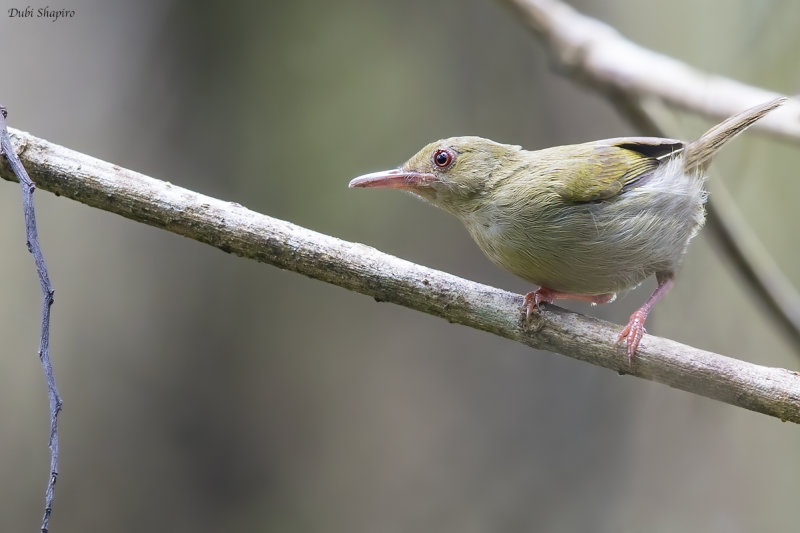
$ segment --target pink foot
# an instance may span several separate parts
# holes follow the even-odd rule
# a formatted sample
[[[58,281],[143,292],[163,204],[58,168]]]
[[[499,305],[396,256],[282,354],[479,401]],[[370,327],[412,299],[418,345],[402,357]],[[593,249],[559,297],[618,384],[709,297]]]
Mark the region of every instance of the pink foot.
[[[526,320],[529,320],[532,313],[538,312],[541,304],[544,303],[553,303],[556,297],[555,291],[542,287],[525,295],[523,307],[526,309]]]
[[[626,338],[628,362],[630,367],[640,342],[646,332],[644,325],[646,319],[651,309],[669,290],[674,282],[674,276],[672,272],[660,272],[655,274],[658,282],[657,287],[645,303],[635,312],[630,317],[629,323],[620,333],[617,340],[619,342]]]
[[[633,358],[640,342],[643,336],[646,332],[644,325],[647,315],[647,310],[639,309],[631,315],[629,322],[620,333],[617,340],[619,342],[626,339],[628,361],[630,366]]]

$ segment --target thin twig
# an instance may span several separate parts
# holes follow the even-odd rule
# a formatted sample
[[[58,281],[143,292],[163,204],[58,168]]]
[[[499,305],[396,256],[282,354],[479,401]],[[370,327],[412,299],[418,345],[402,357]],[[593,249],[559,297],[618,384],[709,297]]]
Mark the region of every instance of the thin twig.
[[[54,497],[54,492],[58,474],[59,447],[58,428],[58,416],[61,410],[62,402],[57,387],[49,351],[50,313],[54,295],[54,290],[50,282],[45,260],[39,243],[33,199],[36,186],[29,176],[17,155],[9,137],[6,125],[7,114],[5,107],[0,107],[0,154],[4,155],[11,169],[18,180],[21,187],[28,249],[33,256],[43,295],[41,331],[39,356],[48,388],[50,427],[49,443],[50,455],[50,471],[45,494],[45,507],[41,527],[43,533],[48,532]]]
[[[796,347],[800,347],[800,295],[789,279],[784,274],[748,224],[722,181],[715,182],[712,194],[713,201],[708,203],[707,208],[708,229],[714,233],[715,241],[722,246],[726,254],[738,265],[747,265],[746,269],[741,266],[736,270],[745,278],[746,284],[753,292],[754,300],[762,303],[776,320],[771,323],[780,327]]]
[[[658,97],[670,105],[714,118],[726,118],[748,107],[775,98],[776,93],[698,71],[676,60],[646,49],[626,39],[610,26],[581,14],[558,0],[506,0],[520,13],[554,58],[561,72],[605,94],[625,118],[644,135],[666,137],[662,129],[642,104],[642,96]],[[769,255],[751,230],[722,183],[718,181],[708,203],[707,228],[721,246],[736,269],[748,283],[757,297],[795,346],[800,347],[800,295]],[[800,141],[800,102],[794,99],[752,127],[794,142]]]
[[[615,342],[619,326],[548,305],[531,326],[526,326],[522,309],[522,296],[480,284],[405,261],[361,244],[344,241],[248,210],[240,205],[216,199],[116,166],[20,132],[12,131],[24,162],[42,189],[203,242],[231,253],[273,265],[352,290],[517,341],[534,348],[561,353],[586,362],[674,387],[800,424],[800,372],[756,365],[649,335],[644,337],[631,368],[624,349]],[[15,175],[0,163],[0,177],[13,180]],[[308,321],[317,320],[311,309]]]

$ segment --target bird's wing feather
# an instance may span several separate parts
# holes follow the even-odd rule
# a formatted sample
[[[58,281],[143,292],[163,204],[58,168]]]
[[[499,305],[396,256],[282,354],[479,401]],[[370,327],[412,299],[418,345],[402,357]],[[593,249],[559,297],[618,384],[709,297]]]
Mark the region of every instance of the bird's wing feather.
[[[685,143],[672,139],[641,137],[628,137],[603,140],[581,145],[582,150],[577,151],[574,165],[568,164],[559,181],[557,192],[566,201],[576,203],[609,199],[635,186],[661,164],[664,159],[683,150]]]

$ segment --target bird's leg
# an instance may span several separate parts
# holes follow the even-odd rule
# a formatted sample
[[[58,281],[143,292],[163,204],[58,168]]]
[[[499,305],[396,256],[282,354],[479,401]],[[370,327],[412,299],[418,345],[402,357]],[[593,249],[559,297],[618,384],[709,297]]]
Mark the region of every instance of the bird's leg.
[[[660,272],[656,274],[658,286],[643,305],[630,316],[629,322],[619,335],[617,343],[626,338],[627,353],[630,366],[641,339],[646,331],[644,327],[645,320],[653,306],[667,293],[674,283],[674,272]]]
[[[531,314],[538,311],[541,303],[552,303],[557,299],[569,299],[585,301],[597,304],[607,303],[613,301],[616,295],[615,293],[609,293],[597,295],[585,295],[568,293],[555,290],[544,287],[538,289],[527,294],[524,299],[524,307],[526,310],[526,319],[530,318]]]

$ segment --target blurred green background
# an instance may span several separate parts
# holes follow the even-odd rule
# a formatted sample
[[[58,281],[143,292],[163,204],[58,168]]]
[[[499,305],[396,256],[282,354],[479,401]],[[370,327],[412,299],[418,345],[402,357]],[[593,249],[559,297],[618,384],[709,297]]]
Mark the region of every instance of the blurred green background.
[[[289,532],[670,531],[794,531],[800,480],[800,433],[797,426],[523,346],[251,261],[41,191],[36,197],[41,238],[56,288],[51,351],[65,404],[61,421],[62,461],[51,531]],[[347,190],[352,176],[395,166],[429,141],[452,135],[475,134],[531,148],[636,134],[603,99],[552,72],[542,48],[508,7],[492,0],[229,2],[66,0],[50,8],[75,9],[71,20],[12,19],[0,11],[0,102],[8,106],[10,125],[105,160],[344,239],[363,242],[412,261],[521,293],[531,287],[488,263],[455,219],[396,191]],[[0,532],[34,530],[39,524],[47,472],[47,404],[37,356],[40,289],[25,244],[17,184],[0,181],[2,264],[0,292]],[[613,25],[629,38],[701,68],[789,94],[800,88],[800,2],[684,1],[672,2],[575,2],[577,8]],[[693,243],[675,288],[651,316],[650,332],[764,365],[800,368],[800,360],[711,240],[702,234]],[[800,286],[798,148],[749,133],[724,150],[711,175],[726,182],[755,231],[793,282]],[[567,307],[621,323],[650,293],[652,281],[615,304],[594,309],[576,303]],[[676,115],[674,137],[693,138],[710,123]]]

